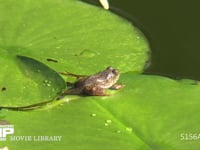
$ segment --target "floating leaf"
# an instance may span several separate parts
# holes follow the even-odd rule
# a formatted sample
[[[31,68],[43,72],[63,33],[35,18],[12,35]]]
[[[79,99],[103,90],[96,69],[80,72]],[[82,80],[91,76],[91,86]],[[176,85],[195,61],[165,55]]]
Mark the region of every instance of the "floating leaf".
[[[98,72],[108,66],[112,66],[119,69],[123,72],[130,71],[141,72],[148,57],[148,52],[149,48],[146,40],[137,28],[135,28],[127,21],[105,10],[89,5],[77,0],[38,0],[34,1],[28,0],[17,0],[19,1],[10,0],[6,1],[0,0],[0,66],[0,87],[6,87],[6,91],[0,93],[0,106],[22,106],[50,100],[57,95],[57,93],[64,89],[64,82],[53,70],[58,72],[63,71],[67,71],[79,74],[89,74]],[[24,64],[28,63],[33,65],[20,67],[18,62],[16,56],[25,56],[31,58],[23,60]],[[40,73],[35,71],[34,65],[47,69],[42,69]],[[31,72],[31,78],[26,75],[27,68],[29,73]],[[33,63],[31,59],[36,60]],[[43,64],[37,64],[41,61]],[[44,64],[50,67],[46,68]]]
[[[125,88],[116,92],[113,96],[99,97],[85,97],[75,101],[70,101],[54,108],[44,113],[44,111],[37,111],[16,113],[12,111],[7,112],[7,116],[6,119],[13,124],[15,124],[15,132],[14,136],[30,135],[33,140],[29,142],[17,142],[15,141],[4,143],[11,148],[22,147],[33,149],[39,143],[34,140],[34,136],[42,136],[46,135],[51,136],[62,136],[61,141],[51,142],[51,144],[46,144],[49,142],[40,142],[38,149],[49,149],[64,148],[77,150],[90,149],[94,149],[99,150],[103,149],[108,150],[112,149],[119,150],[123,149],[130,150],[136,149],[149,150],[156,149],[169,150],[186,150],[191,149],[196,150],[200,147],[199,139],[187,140],[187,134],[199,134],[199,97],[200,85],[180,82],[167,78],[157,76],[137,75],[131,73],[127,74],[123,74],[121,80],[126,86]],[[31,127],[26,125],[26,120],[33,126]]]

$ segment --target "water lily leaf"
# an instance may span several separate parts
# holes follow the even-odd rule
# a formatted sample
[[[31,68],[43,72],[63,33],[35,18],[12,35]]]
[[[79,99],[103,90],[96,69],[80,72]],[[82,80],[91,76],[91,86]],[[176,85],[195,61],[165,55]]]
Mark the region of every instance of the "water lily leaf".
[[[110,12],[82,2],[77,0],[38,0],[34,1],[26,0],[17,0],[19,1],[10,0],[6,1],[0,0],[0,66],[0,86],[3,90],[0,93],[0,106],[23,106],[37,103],[42,101],[51,100],[56,94],[64,89],[64,81],[60,79],[59,75],[50,69],[51,68],[57,72],[64,71],[80,74],[89,74],[98,72],[108,66],[112,66],[119,69],[123,72],[131,71],[142,72],[143,68],[148,57],[149,46],[143,34],[129,22],[117,16]],[[23,60],[24,64],[28,63],[27,66],[20,67],[16,56],[25,56],[31,59]],[[41,74],[35,72],[34,65],[47,69],[41,69]],[[42,81],[47,82],[48,78],[51,78],[51,83],[52,87],[48,87],[49,83],[45,83],[47,87],[44,86]],[[27,68],[29,73],[32,77],[27,77]],[[49,68],[42,65],[50,66]],[[32,63],[32,59],[36,60]]]
[[[82,97],[80,100],[65,102],[61,105],[49,110],[48,112],[40,111],[25,112],[17,113],[12,111],[8,111],[7,116],[3,119],[15,125],[15,131],[14,135],[8,135],[8,141],[4,143],[12,149],[19,147],[23,147],[33,149],[38,143],[35,138],[46,135],[51,136],[62,136],[61,141],[51,142],[51,144],[47,144],[47,141],[40,142],[40,147],[36,147],[39,149],[49,149],[64,148],[77,150],[90,149],[103,149],[107,150],[114,149],[119,150],[124,149],[131,150],[135,149],[148,150],[156,149],[169,150],[186,150],[191,149],[196,150],[200,147],[199,139],[196,134],[199,134],[199,103],[199,97],[200,85],[192,83],[175,81],[171,79],[157,76],[137,75],[132,73],[122,74],[121,81],[127,86],[123,89],[111,96],[101,97]],[[32,140],[28,142],[22,141],[9,141],[10,136],[22,136],[24,135],[30,135]],[[187,139],[190,133],[195,134],[196,139]],[[25,122],[26,119],[32,125],[31,129]]]
[[[1,104],[12,106],[15,105],[19,106],[23,105],[32,104],[53,98],[59,92],[64,89],[65,84],[62,78],[54,71],[45,65],[47,65],[57,71],[61,71],[66,70],[70,72],[81,74],[87,74],[94,73],[101,70],[110,65],[121,70],[122,74],[120,82],[126,85],[125,88],[119,91],[114,91],[112,96],[102,97],[91,97],[67,96],[59,101],[55,101],[43,107],[43,109],[29,112],[19,112],[8,110],[0,110],[0,116],[1,123],[13,124],[15,133],[7,136],[7,141],[1,142],[1,146],[6,146],[10,149],[44,149],[68,149],[79,150],[92,149],[119,150],[123,149],[130,150],[136,149],[147,150],[153,149],[172,150],[178,150],[199,149],[199,96],[200,86],[197,81],[187,80],[177,81],[167,78],[156,76],[137,75],[132,73],[123,73],[130,71],[141,73],[147,59],[148,45],[142,34],[128,22],[120,18],[105,10],[88,5],[76,0],[42,0],[38,1],[22,0],[17,1],[11,0],[6,1],[0,0],[1,3],[0,8],[0,63],[1,67],[0,82],[1,89],[0,96],[0,100]],[[42,141],[44,136],[61,136],[61,141]],[[23,136],[31,136],[28,140],[22,140]]]
[[[24,56],[15,56],[17,57],[12,56],[14,57],[10,60],[10,64],[6,64],[3,68],[5,72],[4,77],[5,78],[0,78],[1,79],[1,83],[5,89],[5,90],[1,91],[0,95],[1,97],[1,107],[9,107],[26,106],[38,103],[41,103],[53,99],[66,87],[65,82],[58,74],[58,73],[48,67],[42,63],[38,61],[28,57]],[[8,61],[6,56],[4,61]]]

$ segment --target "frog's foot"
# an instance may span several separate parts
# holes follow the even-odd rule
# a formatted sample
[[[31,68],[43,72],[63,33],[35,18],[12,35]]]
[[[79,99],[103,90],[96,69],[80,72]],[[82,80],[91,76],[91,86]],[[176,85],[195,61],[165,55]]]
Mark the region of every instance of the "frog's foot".
[[[59,100],[66,96],[67,95],[80,95],[81,91],[79,89],[75,88],[70,88],[72,89],[69,89],[65,91],[58,96],[57,100]]]
[[[118,90],[124,88],[126,86],[123,84],[114,84],[110,89]]]
[[[86,75],[79,75],[67,72],[59,72],[59,74],[67,76],[75,77],[76,79],[80,79],[84,77],[86,77]]]
[[[109,94],[108,94],[104,91],[106,90],[96,86],[92,87],[88,87],[90,86],[86,87],[83,89],[83,94],[86,94],[92,96],[109,96]]]

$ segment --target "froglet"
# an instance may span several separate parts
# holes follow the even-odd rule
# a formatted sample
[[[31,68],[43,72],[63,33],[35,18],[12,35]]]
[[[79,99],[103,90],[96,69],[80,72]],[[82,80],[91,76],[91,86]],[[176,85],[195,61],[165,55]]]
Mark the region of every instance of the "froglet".
[[[120,75],[119,70],[115,69],[111,67],[107,67],[106,69],[102,71],[95,74],[89,76],[77,75],[70,73],[63,73],[61,72],[62,75],[73,76],[77,78],[78,80],[74,83],[72,84],[72,88],[65,91],[64,91],[62,95],[82,95],[99,96],[106,96],[110,95],[106,93],[106,89],[112,88],[113,89],[118,90],[124,87],[125,86],[121,84],[117,84],[117,82],[119,78]]]

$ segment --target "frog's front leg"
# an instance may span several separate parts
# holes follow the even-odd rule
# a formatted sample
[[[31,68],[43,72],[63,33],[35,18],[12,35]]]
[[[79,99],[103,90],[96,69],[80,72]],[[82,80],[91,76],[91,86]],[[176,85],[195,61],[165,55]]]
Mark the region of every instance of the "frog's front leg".
[[[110,95],[106,93],[105,89],[101,88],[97,86],[86,86],[85,88],[84,86],[83,92],[82,90],[83,94],[86,94],[92,96],[108,96]]]
[[[110,89],[118,90],[123,88],[125,85],[123,84],[116,84],[112,85],[112,87]]]

